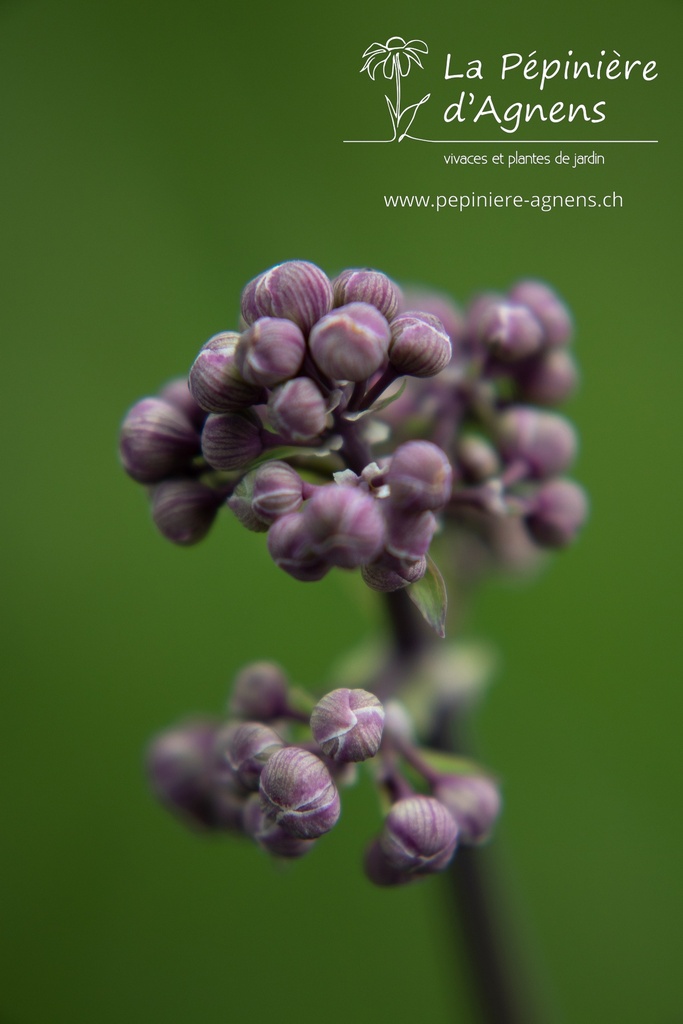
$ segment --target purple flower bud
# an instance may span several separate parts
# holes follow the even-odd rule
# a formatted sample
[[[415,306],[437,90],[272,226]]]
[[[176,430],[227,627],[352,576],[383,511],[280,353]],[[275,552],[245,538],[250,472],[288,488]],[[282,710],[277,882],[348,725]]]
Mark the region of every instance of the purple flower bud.
[[[315,846],[316,840],[299,838],[288,833],[279,825],[268,818],[263,809],[260,796],[255,793],[247,800],[243,814],[243,825],[245,833],[254,839],[256,843],[270,855],[291,859],[300,857],[309,852]]]
[[[361,566],[361,574],[364,581],[371,589],[381,592],[391,592],[402,589],[419,580],[425,575],[427,566],[426,557],[422,557],[406,566],[401,560],[390,555],[384,554],[377,561]]]
[[[440,448],[428,441],[409,441],[399,446],[392,457],[386,476],[386,481],[390,489],[390,501],[393,506],[410,511],[437,510],[447,503],[451,494],[453,478],[453,471],[446,455]]]
[[[485,439],[475,435],[467,435],[460,440],[457,450],[457,456],[458,466],[466,480],[473,482],[481,482],[497,475],[500,471],[500,460],[496,449]]]
[[[309,538],[310,548],[316,555],[330,564],[344,568],[354,568],[371,561],[378,555],[384,545],[385,531],[384,520],[376,499],[356,488],[331,484],[320,487],[304,507],[303,517]]]
[[[281,667],[271,662],[262,661],[249,664],[242,669],[235,678],[229,709],[233,715],[258,721],[268,721],[284,716],[287,712],[288,679]]]
[[[448,775],[442,777],[433,790],[433,796],[449,810],[457,823],[459,841],[466,844],[478,844],[484,842],[490,835],[501,808],[501,797],[498,787],[491,779],[484,776],[466,776]]]
[[[386,361],[390,337],[390,328],[385,318],[374,306],[359,302],[354,302],[337,309],[320,319],[312,329],[309,338],[309,347],[314,360],[320,370],[333,379],[357,382],[365,380],[381,368]]]
[[[253,490],[257,470],[252,470],[239,481],[226,504],[243,526],[254,532],[266,532],[270,524],[258,514],[253,506]]]
[[[240,375],[236,367],[235,356],[237,346],[240,336],[234,332],[224,332],[211,337],[201,349],[190,370],[189,385],[192,395],[201,408],[214,413],[232,412],[258,403],[262,397],[262,389],[246,382]]]
[[[381,743],[384,719],[384,707],[375,695],[363,689],[338,688],[325,695],[316,705],[312,712],[310,721],[313,737],[327,756],[338,762],[359,762],[374,757]]]
[[[185,414],[180,409],[166,401],[156,398],[146,398],[135,404],[124,418],[120,434],[120,457],[124,468],[131,477],[140,483],[155,483],[188,468],[195,456],[199,454],[199,434]]]
[[[441,372],[450,361],[452,354],[451,341],[441,321],[435,316],[428,313],[416,312],[407,312],[395,318],[391,325],[391,340],[389,346],[389,357],[391,365],[401,373],[420,378],[432,377]]]
[[[241,335],[235,351],[235,360],[238,371],[248,383],[269,388],[296,376],[302,365],[306,350],[304,337],[300,328],[289,319],[264,317],[257,320]]]
[[[541,411],[529,406],[512,406],[501,415],[499,421],[499,447],[506,460],[521,460],[526,463],[531,473],[538,478],[556,475],[566,470],[575,458],[577,447],[577,439],[574,429],[568,420],[556,413]]]
[[[156,736],[149,745],[146,760],[147,774],[152,790],[159,801],[190,824],[205,828],[213,827],[214,821],[212,794],[209,778],[209,763],[216,730],[215,723],[205,720],[195,720],[178,726]]]
[[[336,823],[340,814],[340,804],[338,792],[328,770],[320,759],[310,752],[300,748],[289,746],[273,754],[261,773],[260,790],[264,810],[267,816],[291,835],[306,839],[316,838],[329,831]]]
[[[410,289],[404,293],[403,299],[400,305],[400,313],[416,310],[435,316],[440,321],[447,333],[455,351],[464,337],[464,318],[462,312],[449,296],[438,292],[427,291],[419,289]]]
[[[540,348],[544,335],[543,328],[533,313],[527,306],[505,302],[489,304],[478,321],[478,334],[481,341],[499,358],[506,361],[515,361],[527,358]]]
[[[385,543],[386,551],[403,562],[414,563],[426,556],[438,523],[433,513],[429,511],[411,512],[389,506],[384,508],[386,527],[386,536]]]
[[[416,880],[416,875],[395,867],[388,861],[379,840],[375,839],[367,848],[364,859],[364,868],[366,876],[373,884],[382,887],[387,887],[405,884]]]
[[[219,760],[223,759],[235,774],[244,787],[250,790],[258,789],[260,776],[264,766],[272,755],[284,746],[282,739],[273,729],[259,722],[247,722],[225,731],[223,745],[216,748],[216,755]]]
[[[401,297],[400,288],[383,273],[369,269],[346,269],[334,279],[333,284],[335,307],[357,302],[366,303],[374,306],[389,321],[396,315]]]
[[[534,404],[554,406],[563,402],[575,391],[578,381],[578,369],[570,352],[562,348],[551,348],[543,351],[540,356],[521,367],[518,377],[520,393],[525,401]]]
[[[298,324],[303,331],[308,331],[316,321],[330,310],[333,304],[333,292],[331,283],[322,270],[313,264],[303,261],[290,261],[275,266],[261,274],[246,286],[242,295],[241,311],[246,323],[250,324],[261,317],[285,318]]]
[[[526,524],[536,543],[543,547],[562,548],[571,543],[587,518],[588,512],[588,500],[582,488],[570,480],[558,479],[544,484],[535,495],[533,511],[526,517]]]
[[[434,798],[418,795],[398,800],[392,807],[385,821],[380,845],[388,863],[396,869],[418,875],[441,871],[449,864],[455,851],[458,835],[458,827],[453,817],[443,804]]]
[[[303,481],[296,471],[285,462],[274,460],[263,464],[254,471],[252,500],[254,512],[269,524],[284,515],[298,511],[302,503]]]
[[[327,410],[325,400],[317,385],[310,378],[301,377],[289,381],[276,388],[271,394],[268,401],[268,410],[273,429],[286,441],[294,444],[313,440],[322,434],[326,426]]]
[[[206,411],[198,405],[191,393],[187,376],[170,380],[161,390],[158,397],[183,412],[195,427],[200,431],[206,417]]]
[[[537,318],[544,330],[546,344],[552,346],[560,346],[566,344],[571,338],[573,331],[573,325],[570,313],[564,303],[551,288],[539,281],[527,280],[518,282],[509,292],[509,297],[513,302],[522,304],[527,306]]]
[[[164,537],[179,545],[191,545],[201,540],[210,530],[223,499],[214,489],[206,486],[197,480],[180,478],[163,481],[154,487],[152,493],[152,517],[155,524]]]
[[[280,568],[298,580],[307,582],[320,580],[330,570],[331,563],[313,551],[310,544],[309,532],[302,513],[291,513],[280,518],[272,525],[268,533],[268,547],[271,557]]]
[[[223,470],[240,469],[263,452],[263,442],[261,436],[262,425],[258,416],[250,410],[246,410],[242,413],[212,414],[207,418],[202,434],[201,443],[203,456],[213,468]]]

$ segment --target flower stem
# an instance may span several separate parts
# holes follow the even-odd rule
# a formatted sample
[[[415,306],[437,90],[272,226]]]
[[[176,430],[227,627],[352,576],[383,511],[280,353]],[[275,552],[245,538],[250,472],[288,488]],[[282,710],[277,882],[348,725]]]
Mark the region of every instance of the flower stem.
[[[450,919],[462,932],[464,946],[468,958],[474,998],[482,1024],[547,1024],[548,1016],[541,1016],[535,1006],[519,961],[519,945],[513,933],[493,851],[485,848],[461,847],[447,871],[457,912]],[[403,660],[414,662],[431,642],[431,635],[417,615],[404,590],[386,594],[396,654]],[[474,756],[462,715],[441,716],[428,741],[431,746],[446,752]]]

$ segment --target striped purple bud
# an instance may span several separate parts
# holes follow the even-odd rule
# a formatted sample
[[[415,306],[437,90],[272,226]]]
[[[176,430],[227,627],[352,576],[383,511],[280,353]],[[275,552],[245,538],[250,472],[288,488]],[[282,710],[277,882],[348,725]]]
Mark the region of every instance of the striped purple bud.
[[[310,721],[313,737],[326,755],[337,762],[359,762],[374,757],[381,743],[384,719],[384,707],[375,695],[363,689],[338,688],[325,695],[316,705],[312,712]]]
[[[242,413],[212,414],[207,418],[202,434],[201,443],[203,456],[213,468],[221,470],[231,470],[241,468],[260,455],[263,450],[263,442],[261,436],[262,425],[258,416],[250,410],[246,410]]]
[[[259,779],[264,766],[273,754],[284,747],[282,739],[273,729],[259,722],[247,722],[225,731],[224,744],[221,750],[216,751],[217,759],[223,759],[246,789],[257,790],[259,785]]]
[[[525,520],[528,529],[536,543],[542,547],[561,548],[570,544],[575,538],[588,516],[588,500],[582,488],[572,481],[563,479],[550,481],[542,486],[535,495],[533,509]]]
[[[528,307],[540,323],[544,331],[544,342],[552,347],[564,345],[570,341],[573,331],[573,325],[571,316],[566,306],[559,297],[550,287],[539,281],[527,280],[518,283],[509,291],[509,297],[511,301],[522,304]]]
[[[409,441],[399,446],[391,459],[385,480],[390,489],[390,501],[393,506],[410,511],[437,510],[447,503],[451,495],[453,471],[446,455],[440,448],[428,441]]]
[[[505,361],[515,361],[525,359],[539,350],[544,337],[543,328],[528,306],[507,302],[492,303],[486,308],[478,323],[478,337],[496,357]]]
[[[322,270],[313,264],[305,261],[290,261],[275,266],[259,275],[246,286],[242,294],[241,310],[245,323],[250,324],[262,317],[284,318],[295,322],[305,332],[333,307],[333,292],[331,283]]]
[[[498,422],[498,445],[503,456],[507,461],[520,460],[527,464],[529,471],[534,477],[543,478],[561,473],[569,467],[575,458],[577,447],[577,438],[573,427],[568,420],[556,413],[541,411],[529,406],[512,406],[501,415]]]
[[[445,870],[454,855],[458,836],[458,827],[453,817],[443,804],[431,797],[419,795],[398,800],[392,807],[385,821],[380,843],[387,862],[397,870],[419,875]]]
[[[267,523],[271,524],[277,519],[287,514],[298,511],[302,503],[303,481],[297,472],[285,462],[274,460],[263,464],[253,471],[252,502],[254,512]]]
[[[439,319],[432,314],[420,312],[407,312],[395,318],[391,325],[391,340],[389,346],[389,359],[392,366],[401,373],[420,378],[427,378],[439,374],[451,360],[452,352],[451,342],[445,328]]]
[[[147,775],[152,790],[161,803],[190,824],[205,828],[213,827],[214,817],[210,776],[210,759],[217,726],[209,720],[196,720],[179,725],[156,736],[149,745],[146,758]]]
[[[281,857],[289,859],[299,858],[309,852],[315,846],[316,840],[299,838],[290,834],[268,817],[263,810],[260,796],[254,793],[247,801],[244,807],[242,822],[245,833],[249,836],[264,850],[272,856]]]
[[[288,678],[281,667],[271,662],[262,661],[252,663],[244,667],[236,676],[229,705],[230,712],[238,717],[261,721],[269,721],[284,716],[288,709]]]
[[[235,360],[238,371],[249,384],[270,388],[296,376],[302,365],[306,349],[304,337],[300,328],[289,319],[265,317],[257,320],[241,335],[235,351]]]
[[[164,537],[176,544],[185,546],[194,544],[204,538],[211,528],[223,499],[215,490],[194,479],[179,478],[163,481],[154,487],[152,493],[152,518],[156,526]]]
[[[121,427],[119,451],[122,464],[126,472],[135,480],[142,483],[155,483],[185,470],[190,466],[195,456],[199,454],[199,434],[185,414],[177,407],[162,399],[150,397],[137,402],[127,414]]]
[[[189,382],[187,376],[170,380],[160,391],[158,397],[182,411],[195,427],[200,431],[206,416],[206,412],[195,400],[189,388]]]
[[[312,753],[303,749],[290,746],[276,752],[269,760],[261,773],[260,786],[263,807],[266,815],[289,834],[304,839],[316,838],[332,829],[340,816],[340,804],[338,792],[329,772],[322,760]]]
[[[240,335],[234,332],[224,332],[213,336],[207,341],[198,354],[190,370],[189,377],[189,387],[193,397],[201,408],[211,413],[222,413],[235,411],[258,403],[262,398],[262,388],[246,382],[239,373],[236,366],[235,355]]]
[[[406,871],[398,868],[389,862],[379,840],[375,839],[369,844],[364,857],[364,870],[367,878],[374,884],[381,887],[390,887],[405,884],[416,880],[417,876]]]
[[[466,844],[478,844],[484,842],[490,835],[501,808],[501,798],[498,786],[489,778],[483,775],[473,776],[446,775],[442,777],[433,789],[433,796],[449,810],[457,823],[459,841]]]
[[[311,551],[328,563],[343,568],[354,568],[371,561],[378,555],[384,545],[385,531],[384,520],[376,499],[357,488],[330,484],[319,487],[306,505],[302,515],[308,534]]]
[[[438,524],[433,513],[429,511],[411,512],[386,505],[384,509],[386,528],[385,548],[388,553],[404,563],[413,564],[426,556]]]
[[[578,369],[570,352],[564,348],[552,348],[544,351],[538,357],[521,367],[518,376],[520,394],[524,401],[534,404],[551,406],[558,405],[571,396],[575,390],[578,382]]]
[[[309,338],[309,347],[314,360],[319,369],[332,379],[357,382],[367,379],[383,366],[386,361],[390,337],[390,328],[385,318],[375,307],[366,303],[354,302],[337,309],[320,319],[312,329]]]
[[[308,528],[302,513],[292,513],[281,517],[270,527],[267,540],[269,552],[274,562],[282,569],[297,580],[308,582],[320,580],[329,570],[331,566],[330,562],[312,550]]]
[[[401,560],[385,553],[377,561],[361,566],[361,575],[367,586],[376,591],[383,592],[391,592],[402,589],[419,580],[425,575],[427,566],[426,557],[422,557],[405,565]]]
[[[342,306],[350,303],[359,302],[372,305],[389,321],[396,315],[401,297],[400,288],[383,273],[369,269],[346,269],[333,280],[334,300],[335,306]]]
[[[464,335],[465,323],[462,311],[448,295],[428,290],[416,289],[408,289],[404,294],[400,307],[400,313],[415,310],[435,316],[442,324],[451,341],[454,352],[457,352]]]
[[[311,441],[321,435],[326,428],[327,410],[325,399],[316,384],[310,378],[300,377],[283,384],[270,393],[268,404],[268,410],[272,427],[285,441],[294,444]]]

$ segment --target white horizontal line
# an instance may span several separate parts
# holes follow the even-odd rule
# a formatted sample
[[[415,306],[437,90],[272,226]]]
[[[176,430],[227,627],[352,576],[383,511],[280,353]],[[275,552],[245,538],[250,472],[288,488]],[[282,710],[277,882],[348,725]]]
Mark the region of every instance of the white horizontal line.
[[[576,140],[572,139],[556,140],[522,140],[518,139],[474,140],[435,140],[411,139],[415,141],[449,145],[466,144],[541,144],[545,145],[568,144],[596,145],[615,144],[657,144],[660,140]],[[361,144],[375,144],[386,140],[343,140],[344,143]]]

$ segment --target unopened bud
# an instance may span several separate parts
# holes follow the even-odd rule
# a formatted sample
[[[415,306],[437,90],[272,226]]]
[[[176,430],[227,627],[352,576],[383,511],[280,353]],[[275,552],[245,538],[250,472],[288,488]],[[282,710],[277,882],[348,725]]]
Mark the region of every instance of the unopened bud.
[[[526,280],[517,283],[509,292],[509,297],[513,302],[522,304],[528,307],[536,317],[543,328],[545,337],[544,341],[551,346],[561,346],[570,341],[573,331],[573,325],[571,316],[566,306],[555,292],[549,287],[540,281]]]
[[[303,517],[307,529],[312,551],[330,564],[344,568],[354,568],[373,560],[382,549],[385,536],[384,520],[376,499],[357,488],[332,484],[319,487],[305,506]]]
[[[526,517],[526,524],[536,543],[543,547],[560,548],[567,546],[573,541],[588,516],[588,500],[582,488],[570,480],[560,479],[550,481],[542,486],[535,495],[533,511]]]
[[[269,524],[284,515],[297,511],[302,503],[303,482],[297,472],[285,462],[274,460],[263,464],[253,471],[252,501],[254,512]]]
[[[277,519],[269,529],[267,542],[269,552],[274,562],[282,569],[297,580],[308,582],[320,580],[330,569],[331,563],[311,549],[309,531],[302,513],[291,513]]]
[[[189,377],[189,387],[192,395],[201,408],[214,413],[232,412],[258,403],[262,396],[262,388],[246,382],[238,372],[235,362],[236,349],[240,336],[234,332],[224,332],[213,336],[207,341],[198,354],[190,370]]]
[[[413,310],[418,310],[436,317],[442,324],[451,341],[454,353],[458,351],[464,335],[464,319],[462,311],[454,301],[446,294],[429,290],[417,289],[410,289],[404,292],[400,308],[400,314]]]
[[[346,269],[334,279],[333,284],[335,306],[341,306],[355,302],[367,303],[375,307],[387,320],[391,320],[397,313],[401,294],[398,286],[383,273],[369,269]]]
[[[246,286],[242,295],[241,311],[246,323],[250,324],[261,317],[285,318],[294,322],[304,331],[308,331],[312,325],[331,309],[333,304],[332,284],[322,270],[313,264],[305,261],[290,261],[275,266],[261,274]]]
[[[229,710],[237,716],[258,721],[269,721],[285,715],[287,710],[288,679],[282,668],[274,663],[264,661],[252,663],[244,667],[235,678],[232,694],[229,704]]]
[[[556,475],[566,470],[575,458],[577,447],[577,439],[574,429],[568,420],[556,413],[541,411],[525,406],[512,406],[503,413],[499,420],[499,447],[506,460],[521,460],[526,463],[533,476],[540,478]]]
[[[444,870],[452,859],[457,844],[458,828],[454,818],[442,803],[431,797],[418,795],[398,800],[392,807],[385,821],[380,845],[388,863],[396,869],[414,874],[427,874]]]
[[[203,539],[211,528],[223,499],[214,489],[206,486],[196,479],[169,479],[156,485],[152,492],[152,517],[155,524],[164,537],[179,545],[191,545]]]
[[[166,401],[183,412],[195,427],[200,431],[206,416],[206,412],[195,400],[189,388],[189,384],[187,376],[170,380],[160,391],[158,397]]]
[[[246,381],[253,385],[270,388],[296,376],[302,364],[305,353],[305,340],[301,330],[296,324],[287,319],[264,317],[254,322],[241,336],[235,352],[235,359],[237,368]]]
[[[359,302],[353,302],[332,311],[316,323],[309,336],[309,347],[315,363],[322,372],[336,380],[359,382],[368,378],[381,368],[386,361],[390,337],[390,328],[385,318],[374,306]]]
[[[566,348],[552,348],[543,351],[540,356],[521,367],[518,379],[521,396],[527,403],[552,406],[558,405],[571,396],[575,390],[578,382],[578,371],[574,358]]]
[[[395,318],[391,325],[391,340],[389,346],[389,359],[392,366],[401,373],[420,378],[426,378],[434,376],[441,372],[450,361],[452,353],[451,341],[444,326],[438,318],[428,313],[416,312],[407,312]]]
[[[366,850],[364,858],[364,870],[367,878],[374,884],[381,887],[390,887],[405,884],[416,880],[416,875],[400,869],[389,862],[379,840],[375,838]]]
[[[496,357],[506,361],[515,361],[525,359],[540,348],[544,335],[543,328],[532,312],[527,306],[506,302],[490,304],[479,319],[478,328],[479,338]]]
[[[271,820],[264,812],[259,794],[254,793],[247,801],[244,808],[242,822],[245,833],[253,839],[263,849],[272,856],[294,859],[302,856],[309,852],[315,846],[316,840],[312,839],[299,838],[288,833],[282,827]]]
[[[331,830],[339,818],[340,804],[338,792],[328,770],[322,761],[312,753],[301,748],[289,746],[273,754],[261,773],[260,789],[264,810],[267,816],[291,835],[306,839],[315,838]]]
[[[406,565],[400,559],[384,553],[377,561],[361,566],[361,575],[367,586],[374,590],[381,592],[391,592],[402,589],[419,580],[425,575],[427,566],[426,557],[422,557]]]
[[[386,476],[386,481],[390,489],[390,501],[393,506],[413,512],[425,510],[437,510],[447,503],[451,495],[453,471],[446,455],[440,448],[428,441],[410,441],[398,446],[391,460]]]
[[[310,378],[301,377],[288,381],[275,389],[269,397],[268,408],[271,424],[274,430],[286,441],[293,444],[310,441],[320,436],[326,428],[327,410],[325,400],[317,385]]]
[[[491,478],[500,472],[500,460],[497,452],[490,442],[476,435],[471,434],[462,438],[458,444],[457,451],[457,458],[458,466],[466,480],[478,483]]]
[[[249,409],[242,413],[212,414],[207,418],[202,434],[201,442],[204,458],[214,469],[229,470],[241,468],[260,455],[263,450],[263,442],[261,436],[262,424],[257,415]]]
[[[124,469],[135,480],[142,483],[155,483],[185,470],[199,452],[199,435],[188,418],[178,407],[158,398],[145,398],[134,405],[124,419],[120,434],[120,456]]]
[[[209,778],[210,757],[217,727],[213,722],[202,720],[188,722],[161,733],[152,740],[147,751],[146,765],[149,782],[156,797],[169,809],[191,824],[206,828],[214,826],[212,795]]]
[[[260,776],[264,766],[272,755],[284,746],[282,739],[273,729],[259,722],[246,722],[226,731],[223,753],[225,760],[245,788],[252,790],[258,789]]]
[[[311,716],[311,728],[313,737],[327,756],[338,762],[359,762],[374,757],[378,750],[381,742],[384,718],[384,707],[375,695],[363,689],[338,688],[328,693],[316,704]]]
[[[484,842],[490,835],[501,808],[501,800],[499,788],[491,779],[483,775],[471,776],[446,775],[442,777],[433,790],[433,796],[441,802],[452,814],[458,826],[460,842],[467,844],[478,844]]]
[[[411,512],[386,506],[385,511],[386,534],[385,543],[386,551],[396,558],[406,563],[412,564],[424,558],[428,551],[434,534],[437,528],[437,520],[431,511]]]

